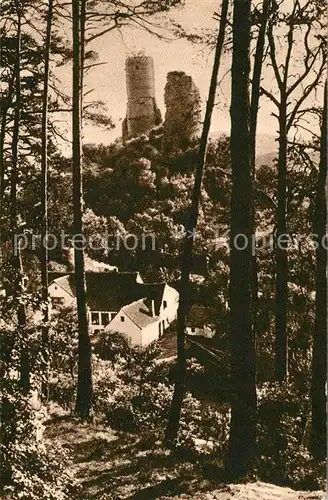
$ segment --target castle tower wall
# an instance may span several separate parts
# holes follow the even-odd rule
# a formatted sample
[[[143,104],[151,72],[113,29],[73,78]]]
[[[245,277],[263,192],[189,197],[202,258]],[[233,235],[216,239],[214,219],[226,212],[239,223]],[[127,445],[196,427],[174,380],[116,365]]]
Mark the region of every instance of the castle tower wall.
[[[154,69],[154,65],[152,57],[146,56],[133,56],[126,59],[126,80],[128,101],[140,98],[155,98],[155,88]]]
[[[167,74],[167,82],[165,88],[165,97],[166,112],[164,126],[163,148],[166,153],[174,151],[186,149],[194,139],[198,136],[200,128],[200,123],[201,103],[199,91],[195,85],[192,78],[183,72],[174,71]]]
[[[138,136],[149,132],[153,127],[161,122],[160,113],[156,105],[155,96],[155,88],[154,67],[153,58],[141,55],[127,58],[126,63],[126,73],[127,103],[127,111],[126,118],[123,124],[123,140]]]

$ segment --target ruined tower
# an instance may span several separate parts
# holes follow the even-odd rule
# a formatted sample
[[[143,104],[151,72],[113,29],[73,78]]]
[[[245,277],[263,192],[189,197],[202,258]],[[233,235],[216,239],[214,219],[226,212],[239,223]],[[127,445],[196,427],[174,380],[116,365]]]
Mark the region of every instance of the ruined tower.
[[[126,117],[123,123],[123,128],[122,132],[123,140],[139,136],[150,131],[153,127],[161,122],[161,117],[160,110],[156,107],[155,94],[154,71],[153,58],[143,55],[128,57],[126,61],[126,76],[127,98],[127,110]]]
[[[164,127],[163,150],[167,153],[174,151],[186,149],[190,144],[198,135],[200,127],[200,123],[201,103],[199,91],[195,85],[192,78],[183,72],[174,71],[167,74],[167,82],[165,88],[165,99],[166,111]]]

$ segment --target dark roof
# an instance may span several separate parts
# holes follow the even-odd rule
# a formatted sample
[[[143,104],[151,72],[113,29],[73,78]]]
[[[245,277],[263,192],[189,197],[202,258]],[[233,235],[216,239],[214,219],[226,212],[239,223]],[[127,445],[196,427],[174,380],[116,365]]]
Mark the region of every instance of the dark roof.
[[[155,305],[155,314],[158,315],[161,304],[165,286],[165,283],[150,284],[140,283],[137,282],[139,272],[86,272],[87,298],[87,303],[91,310],[98,311],[118,311],[124,306],[140,299],[145,299],[145,306],[150,308],[150,301],[154,299]],[[54,280],[68,292],[75,296],[75,277],[74,273],[49,273],[49,283],[53,282]]]
[[[140,285],[140,293],[144,297],[123,307],[122,309],[129,318],[141,329],[158,320],[158,317],[160,313],[160,308],[162,303],[164,290],[167,283],[163,282],[164,283],[147,283]],[[154,310],[155,316],[153,316],[152,306],[151,301],[154,301]]]
[[[145,298],[145,306],[151,309],[151,303],[150,305],[151,300],[154,300],[155,309],[155,313],[158,317],[160,309],[162,303],[163,295],[166,284],[165,281],[161,283],[145,283],[140,285],[140,291],[141,295],[140,298]]]
[[[214,307],[208,306],[196,305],[192,305],[189,310],[186,320],[186,326],[197,328],[203,328],[204,325],[215,324],[216,318],[216,311]]]
[[[68,276],[68,275],[72,273],[68,272],[64,272],[48,271],[48,283],[50,284],[55,280],[59,278]]]

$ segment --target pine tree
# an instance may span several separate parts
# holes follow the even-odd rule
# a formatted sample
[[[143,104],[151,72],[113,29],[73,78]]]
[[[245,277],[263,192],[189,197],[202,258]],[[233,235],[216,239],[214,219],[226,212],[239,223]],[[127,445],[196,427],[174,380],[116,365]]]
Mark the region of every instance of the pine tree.
[[[84,250],[82,242],[76,239],[74,251],[75,261],[75,282],[77,302],[78,327],[79,331],[78,346],[78,372],[77,393],[75,411],[79,417],[85,420],[90,417],[92,405],[92,378],[91,355],[91,345],[89,335],[87,311],[86,298],[86,288],[84,254]],[[73,133],[73,154],[72,158],[73,176],[73,193],[74,235],[77,239],[83,235],[83,199],[82,176],[82,153],[81,130],[81,69],[83,65],[81,61],[81,17],[80,2],[72,1],[73,31],[73,109],[72,113]]]
[[[316,253],[316,297],[315,308],[316,306],[313,346],[312,371],[312,388],[311,392],[312,406],[311,449],[313,455],[320,460],[324,460],[326,456],[326,406],[327,402],[326,395],[327,373],[327,266],[328,264],[327,253],[324,242],[327,238],[327,208],[326,201],[327,175],[327,84],[326,82],[321,132],[320,159],[317,187],[314,227],[314,234],[318,235],[318,240],[319,244]]]
[[[288,158],[288,136],[293,126],[302,127],[297,122],[298,117],[306,115],[307,110],[305,106],[306,100],[320,83],[326,64],[326,44],[324,38],[319,34],[323,29],[322,20],[326,12],[325,8],[321,2],[306,2],[302,6],[300,2],[295,1],[291,12],[280,11],[280,5],[274,3],[269,19],[267,31],[270,61],[278,91],[273,92],[261,87],[262,93],[271,100],[278,112],[273,115],[277,118],[278,123],[277,196],[276,219],[275,254],[276,276],[275,307],[275,377],[277,381],[282,382],[288,378],[288,333],[287,329],[288,299],[288,278],[289,274],[288,255],[287,214],[288,180],[287,162]],[[277,41],[278,35],[275,29],[286,29],[286,49],[283,63],[280,65],[281,55],[277,49]],[[298,67],[296,72],[293,66],[293,58],[297,33],[303,36],[302,44],[297,42],[297,51],[302,50],[303,58],[303,67]],[[296,93],[304,84],[304,89],[300,94]],[[315,32],[316,36],[312,37]]]
[[[251,265],[252,261],[251,242],[253,227],[252,180],[249,89],[250,58],[251,0],[242,1],[234,0],[233,25],[232,87],[231,102],[231,152],[232,174],[231,215],[230,285],[231,343],[231,380],[232,384],[231,421],[229,447],[226,467],[229,475],[238,478],[248,473],[252,467],[255,454],[256,438],[256,386],[255,345],[252,326],[251,280],[252,276]],[[244,235],[241,239],[237,235]]]
[[[227,22],[228,4],[228,0],[223,0],[222,4],[219,28],[213,67],[202,133],[200,141],[191,205],[187,223],[181,262],[181,274],[180,297],[177,318],[177,369],[175,387],[166,432],[165,440],[168,445],[172,445],[177,437],[181,410],[185,388],[186,366],[185,331],[186,316],[188,311],[190,298],[190,274],[192,267],[193,251],[193,247],[198,216],[203,174],[205,165],[206,153],[213,109],[214,108],[218,75]]]

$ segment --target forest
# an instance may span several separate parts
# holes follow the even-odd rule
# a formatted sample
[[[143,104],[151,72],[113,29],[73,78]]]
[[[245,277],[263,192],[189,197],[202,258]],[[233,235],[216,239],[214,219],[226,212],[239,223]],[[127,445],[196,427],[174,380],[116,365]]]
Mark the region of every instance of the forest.
[[[326,473],[327,337],[327,6],[325,0],[209,0],[216,29],[192,30],[175,13],[194,8],[200,0],[4,0],[0,4],[0,237],[1,498],[33,500],[203,498],[265,500],[323,499]],[[172,37],[206,53],[212,64],[205,102],[198,114],[199,134],[181,147],[168,152],[164,147],[165,121],[155,125],[149,132],[124,140],[120,137],[100,144],[87,140],[87,127],[109,134],[119,126],[111,115],[118,97],[107,93],[107,102],[93,99],[88,77],[104,70],[94,43],[133,28],[161,40],[160,25],[167,23]],[[167,283],[180,293],[177,317],[160,338],[146,346],[132,345],[124,335],[104,329],[93,334],[90,328],[87,273],[108,272],[113,265],[123,273],[140,273],[145,284]],[[48,292],[54,276],[73,275],[76,299],[73,306],[54,309]],[[222,108],[222,81],[228,81],[230,130],[226,133],[213,134],[213,116]],[[273,149],[260,149],[259,112],[267,105],[274,126]],[[190,326],[210,323],[214,335],[190,335]],[[62,74],[69,78],[69,90],[62,85]],[[103,234],[111,236],[109,244],[103,245]]]

